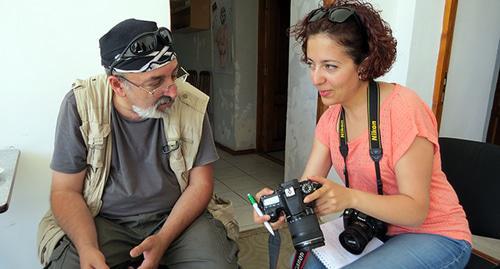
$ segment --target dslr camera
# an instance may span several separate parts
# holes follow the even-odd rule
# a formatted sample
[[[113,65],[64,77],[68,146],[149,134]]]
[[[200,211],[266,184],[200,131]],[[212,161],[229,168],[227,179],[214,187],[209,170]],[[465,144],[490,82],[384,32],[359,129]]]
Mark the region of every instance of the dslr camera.
[[[387,226],[385,222],[372,217],[352,208],[348,208],[343,213],[344,231],[339,236],[339,240],[342,246],[351,253],[357,255],[361,253],[372,238],[375,237],[383,238],[387,232]]]
[[[314,211],[314,202],[305,204],[303,201],[304,197],[321,187],[321,184],[308,180],[299,182],[297,178],[280,184],[273,194],[262,196],[259,203],[259,207],[263,212],[271,217],[271,222],[277,221],[282,212],[286,214],[286,219],[295,249],[298,251],[307,251],[325,245],[324,241],[324,237],[319,225],[318,219]]]

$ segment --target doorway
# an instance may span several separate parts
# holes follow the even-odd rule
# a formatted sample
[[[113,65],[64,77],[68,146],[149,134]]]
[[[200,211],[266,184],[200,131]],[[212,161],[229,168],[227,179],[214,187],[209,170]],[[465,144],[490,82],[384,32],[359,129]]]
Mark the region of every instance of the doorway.
[[[283,1],[267,0],[259,0],[259,20],[258,53],[258,71],[257,116],[257,129],[256,148],[257,152],[279,163],[284,164],[284,154],[286,134],[286,122],[288,87],[288,68],[289,40],[288,29],[290,25],[290,0]]]

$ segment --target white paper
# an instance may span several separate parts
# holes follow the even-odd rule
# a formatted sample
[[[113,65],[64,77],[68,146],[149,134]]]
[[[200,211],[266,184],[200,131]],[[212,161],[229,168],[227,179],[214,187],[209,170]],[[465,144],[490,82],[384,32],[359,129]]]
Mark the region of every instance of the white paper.
[[[316,256],[327,268],[331,269],[340,268],[351,263],[375,249],[383,244],[383,242],[377,238],[373,238],[367,245],[361,254],[355,255],[345,250],[338,239],[339,235],[344,229],[342,217],[336,219],[321,225],[321,229],[324,235],[325,241],[325,246],[320,247],[312,250]]]

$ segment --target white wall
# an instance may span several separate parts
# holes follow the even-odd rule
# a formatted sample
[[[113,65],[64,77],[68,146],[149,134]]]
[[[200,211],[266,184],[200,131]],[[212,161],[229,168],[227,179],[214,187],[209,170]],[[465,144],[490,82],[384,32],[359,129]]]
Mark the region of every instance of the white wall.
[[[432,106],[435,73],[442,27],[442,23],[444,8],[444,1],[426,0],[410,0],[406,1],[390,0],[376,0],[371,2],[378,8],[382,10],[381,14],[384,20],[389,24],[398,43],[396,61],[389,73],[379,79],[383,81],[394,82],[407,86],[417,92],[420,97],[430,106]]]
[[[391,70],[384,76],[379,79],[383,81],[394,82],[402,84],[406,84],[410,55],[410,48],[412,41],[412,33],[413,23],[416,1],[414,0],[401,1],[395,0],[378,0],[374,1],[370,1],[377,9],[382,11],[381,14],[382,18],[388,23],[392,30],[392,34],[396,39],[398,43],[396,60]]]
[[[257,82],[257,66],[258,44],[258,11],[259,1],[255,0],[248,1],[233,1],[234,6],[235,40],[234,46],[235,54],[234,64],[235,74],[235,84],[234,88],[235,96],[234,119],[235,145],[234,150],[256,149],[256,132]]]
[[[235,151],[254,149],[256,140],[256,114],[257,92],[257,67],[258,37],[257,33],[258,27],[258,0],[242,1],[232,1],[232,21],[231,38],[233,49],[232,53],[233,67],[234,72],[228,73],[220,73],[214,72],[214,93],[212,101],[214,114],[213,130],[215,141]]]
[[[40,1],[20,0],[16,1],[0,1],[0,58],[3,62],[0,66],[1,81],[0,92],[0,148],[13,146],[21,150],[21,155],[9,210],[0,215],[0,268],[40,268],[36,256],[35,240],[38,222],[48,207],[50,180],[49,164],[53,147],[53,138],[56,119],[61,100],[70,89],[70,85],[75,78],[84,78],[90,75],[102,72],[99,55],[98,38],[119,21],[132,17],[157,21],[161,26],[169,26],[169,2],[152,0],[145,4],[139,1],[120,1],[116,0],[104,1],[93,0],[81,1],[66,1],[62,0]]]
[[[479,1],[459,1],[457,11],[446,90],[441,123],[440,136],[446,136],[462,138],[479,141],[485,141],[491,110],[491,103],[498,76],[500,28],[500,0],[481,0]]]
[[[301,62],[302,52],[300,45],[291,37],[289,44],[288,96],[286,134],[285,157],[285,179],[297,178],[301,177],[308,157],[311,150],[314,134],[316,111],[317,91],[312,85],[306,65]],[[310,1],[292,0],[290,21],[291,25],[295,24],[307,14],[307,12],[317,7],[316,1]]]
[[[409,61],[406,85],[417,92],[420,97],[432,108],[432,103],[436,68],[442,29],[442,25],[444,13],[444,1],[426,0],[417,0],[415,7],[415,12],[413,18],[413,28],[410,32],[412,35],[412,41],[408,46],[410,47],[409,54]]]

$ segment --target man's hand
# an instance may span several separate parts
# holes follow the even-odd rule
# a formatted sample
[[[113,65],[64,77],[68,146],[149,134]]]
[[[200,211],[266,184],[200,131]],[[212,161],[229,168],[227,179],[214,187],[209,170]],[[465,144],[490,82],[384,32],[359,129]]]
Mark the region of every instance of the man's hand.
[[[130,251],[130,256],[134,258],[140,256],[141,254],[144,256],[144,260],[138,269],[155,269],[158,267],[159,263],[167,248],[168,247],[166,241],[161,238],[158,234],[156,234],[146,238],[142,243],[135,247]]]
[[[105,261],[105,257],[104,256],[100,250],[94,247],[89,247],[79,251],[80,268],[85,269],[109,269]]]
[[[51,207],[57,222],[70,239],[76,248],[80,258],[80,268],[85,269],[110,269],[106,264],[104,255],[99,249],[95,224],[93,217],[89,209],[83,196],[83,189],[86,170],[72,174],[70,174],[54,171],[53,176],[51,190]]]
[[[198,166],[191,169],[189,175],[189,183],[185,190],[175,204],[162,227],[157,233],[146,238],[142,243],[135,247],[130,252],[130,257],[144,256],[144,260],[138,269],[156,269],[166,250],[175,239],[192,224],[194,220],[200,216],[206,208],[211,198],[213,190],[213,169],[210,163],[202,166]],[[188,208],[191,210],[184,210]]]

